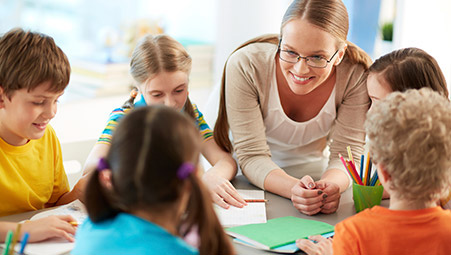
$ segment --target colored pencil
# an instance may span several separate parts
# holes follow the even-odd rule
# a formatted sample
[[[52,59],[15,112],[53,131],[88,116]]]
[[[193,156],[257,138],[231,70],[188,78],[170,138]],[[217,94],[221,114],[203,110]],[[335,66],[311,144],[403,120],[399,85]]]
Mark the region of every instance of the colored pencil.
[[[361,157],[360,166],[360,178],[363,179],[363,172],[364,160],[364,156],[362,153]]]
[[[359,183],[357,181],[357,179],[355,175],[352,171],[351,169],[352,169],[349,161],[347,160],[345,160],[346,164],[346,168],[348,171],[348,172],[355,183]]]
[[[368,186],[370,185],[370,181],[372,168],[372,161],[370,157],[369,164],[367,174],[366,184],[364,184]]]
[[[379,186],[380,184],[381,186],[380,181],[378,178],[374,186]]]
[[[19,254],[22,254],[20,255],[24,254],[25,247],[27,244],[29,236],[29,234],[30,233],[26,232],[23,237],[21,241],[21,248]]]
[[[356,178],[357,183],[361,185],[364,185],[356,170],[356,168],[354,164],[351,163],[353,162],[349,162],[351,167],[351,169]]]
[[[15,246],[20,236],[20,232],[22,224],[20,223],[18,223],[16,229],[15,233],[14,231],[11,247],[9,251],[9,254],[13,255],[14,253]]]
[[[376,170],[375,173],[372,178],[370,184],[370,186],[375,186],[376,182],[378,179],[378,174]]]
[[[79,223],[75,221],[70,221],[72,222],[69,222],[72,226],[76,227],[80,225]]]
[[[367,176],[368,170],[368,169],[370,162],[370,154],[368,151],[367,155],[366,162],[365,170],[363,178],[363,183],[365,183],[366,185],[367,181],[368,175]]]
[[[13,235],[13,231],[11,230],[10,229],[7,233],[6,239],[5,242],[5,247],[3,253],[3,255],[8,255],[9,253],[9,251]]]
[[[351,180],[352,178],[355,183],[357,183],[357,182],[352,173],[348,167],[347,163],[341,154],[339,152],[339,157],[347,171],[349,172],[347,173],[351,176]]]
[[[344,159],[342,155],[339,152],[339,157],[341,160],[343,164],[347,170],[349,174],[355,183],[362,185],[362,183],[356,171],[353,171],[352,164]]]
[[[248,203],[251,202],[266,202],[269,200],[263,199],[244,199],[246,203],[247,201]]]

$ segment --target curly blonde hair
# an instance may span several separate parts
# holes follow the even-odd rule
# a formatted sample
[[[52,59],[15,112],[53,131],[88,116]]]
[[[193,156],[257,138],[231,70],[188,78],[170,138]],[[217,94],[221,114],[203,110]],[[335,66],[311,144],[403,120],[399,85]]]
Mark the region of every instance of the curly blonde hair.
[[[447,98],[428,88],[417,90],[408,90],[404,92],[394,92],[378,103],[368,112],[365,126],[369,139],[369,146],[374,162],[383,164],[391,176],[390,189],[397,193],[399,198],[426,202],[438,199],[447,192],[451,183],[451,103]]]

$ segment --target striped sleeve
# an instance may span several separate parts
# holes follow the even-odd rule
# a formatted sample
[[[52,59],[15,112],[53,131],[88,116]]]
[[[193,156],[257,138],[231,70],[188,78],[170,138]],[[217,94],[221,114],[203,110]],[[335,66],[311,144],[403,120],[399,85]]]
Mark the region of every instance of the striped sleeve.
[[[200,131],[203,141],[207,141],[213,138],[213,133],[209,126],[206,122],[204,118],[202,113],[199,110],[197,106],[198,105],[192,104],[196,120],[196,122]]]
[[[105,128],[102,132],[99,139],[98,138],[97,144],[111,144],[112,136],[120,120],[127,112],[131,110],[131,109],[118,108],[114,110],[113,110],[107,122],[107,124]]]

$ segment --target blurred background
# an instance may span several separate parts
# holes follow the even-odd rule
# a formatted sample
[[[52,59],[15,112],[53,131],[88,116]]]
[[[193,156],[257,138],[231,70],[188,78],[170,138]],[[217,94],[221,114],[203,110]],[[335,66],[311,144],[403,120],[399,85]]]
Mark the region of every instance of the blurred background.
[[[121,105],[128,97],[132,82],[128,72],[128,63],[130,54],[139,38],[148,33],[166,33],[178,40],[186,47],[193,59],[193,67],[190,79],[190,98],[197,104],[212,127],[214,123],[218,98],[218,87],[223,65],[231,51],[243,42],[255,36],[267,33],[278,33],[282,17],[291,0],[127,0],[0,0],[0,33],[2,34],[14,27],[19,27],[45,33],[53,37],[58,44],[68,56],[72,67],[72,74],[70,84],[60,102],[59,111],[52,123],[63,145],[65,159],[74,158],[83,163],[85,157],[101,132],[112,109]],[[451,34],[448,29],[451,25],[451,1],[443,0],[343,0],[348,10],[350,21],[350,29],[348,39],[361,47],[374,59],[395,49],[406,47],[420,47],[436,58],[449,82],[451,78]]]

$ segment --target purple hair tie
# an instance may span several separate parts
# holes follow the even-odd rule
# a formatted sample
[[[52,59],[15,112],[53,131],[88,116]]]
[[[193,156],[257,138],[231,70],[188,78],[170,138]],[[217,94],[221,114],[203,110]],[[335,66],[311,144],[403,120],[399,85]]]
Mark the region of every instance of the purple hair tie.
[[[109,169],[109,165],[105,159],[106,158],[100,158],[100,159],[97,166],[97,171],[101,172],[102,171],[106,169]]]
[[[182,179],[181,180],[185,179],[194,171],[195,167],[193,164],[189,163],[186,162],[186,163],[181,164],[177,171],[177,175],[178,179]]]

